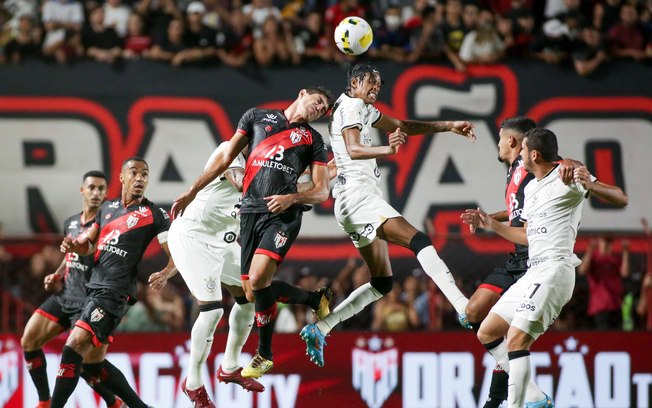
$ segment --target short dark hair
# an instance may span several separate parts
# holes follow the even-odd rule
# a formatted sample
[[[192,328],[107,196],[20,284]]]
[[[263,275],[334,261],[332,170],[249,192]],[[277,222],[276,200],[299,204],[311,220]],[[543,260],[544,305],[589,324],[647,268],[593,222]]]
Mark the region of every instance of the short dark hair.
[[[368,62],[363,62],[355,65],[349,70],[347,75],[347,79],[346,92],[350,91],[350,87],[351,81],[355,78],[362,79],[367,73],[372,74],[376,73],[380,74],[380,72],[375,66]],[[381,80],[381,85],[385,82]]]
[[[515,117],[508,118],[502,121],[500,125],[502,129],[508,129],[513,130],[523,135],[530,130],[536,128],[536,122],[532,119],[528,117],[524,116],[519,116]]]
[[[307,93],[310,94],[315,94],[317,93],[322,95],[326,97],[327,98],[328,108],[329,109],[333,106],[334,100],[333,94],[332,93],[328,88],[321,86],[311,86],[305,88]]]
[[[143,162],[148,168],[148,163],[141,157],[137,156],[133,156],[124,160],[121,168],[124,169],[128,162],[132,161],[137,162]]]
[[[107,179],[105,173],[99,170],[92,170],[87,172],[83,175],[82,182],[86,180],[86,178],[90,177],[101,178],[105,180]]]
[[[526,144],[529,149],[538,151],[546,162],[553,162],[557,160],[558,156],[558,144],[556,135],[550,130],[543,128],[535,128],[528,131],[524,136],[527,140]]]

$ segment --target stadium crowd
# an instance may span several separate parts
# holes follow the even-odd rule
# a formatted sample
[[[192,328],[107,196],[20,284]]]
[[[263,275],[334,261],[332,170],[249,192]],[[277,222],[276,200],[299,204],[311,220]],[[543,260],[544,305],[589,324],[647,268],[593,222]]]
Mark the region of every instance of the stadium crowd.
[[[407,270],[395,264],[396,279],[393,290],[389,294],[337,328],[339,330],[405,331],[416,330],[436,331],[447,330],[464,330],[458,324],[455,311],[430,278],[421,269]],[[628,274],[620,280],[620,286],[611,279],[609,285],[618,288],[613,295],[619,317],[606,325],[596,323],[591,298],[599,295],[604,304],[610,304],[593,287],[590,277],[578,270],[575,294],[553,326],[558,330],[591,330],[595,329],[628,330],[652,330],[652,320],[649,315],[652,308],[652,232],[643,224],[649,248],[644,256],[633,256],[627,263]],[[141,263],[138,287],[138,301],[128,312],[118,330],[125,332],[169,332],[189,330],[199,311],[183,280],[177,275],[163,290],[155,291],[146,285],[147,275],[161,267],[160,262],[152,258]],[[15,305],[3,306],[9,309],[10,331],[22,332],[21,317],[23,324],[36,307],[50,295],[43,290],[43,279],[61,263],[62,255],[56,245],[47,245],[29,258],[15,257],[0,244],[0,281],[4,302],[18,299],[21,303],[21,310],[15,309]],[[361,259],[350,258],[333,274],[318,275],[308,267],[291,261],[281,265],[277,277],[309,291],[328,285],[334,292],[333,304],[338,304],[354,290],[368,281],[368,271]],[[307,306],[279,304],[279,317],[275,329],[280,332],[297,333],[304,325],[316,321],[313,312]],[[483,278],[466,276],[459,271],[458,285],[469,296]],[[614,247],[613,252],[618,262],[625,256],[629,241],[613,238]],[[233,306],[234,300],[224,290],[226,311]],[[594,252],[602,236],[591,240],[588,249]],[[222,319],[218,331],[226,332],[228,319]],[[593,278],[607,282],[606,276]]]
[[[178,66],[190,64],[223,65],[237,67],[250,63],[266,66],[278,64],[296,65],[307,59],[346,63],[352,59],[337,50],[332,39],[335,26],[346,16],[360,16],[368,20],[374,29],[374,41],[365,58],[392,60],[401,63],[430,62],[448,64],[463,72],[469,64],[493,64],[510,57],[537,59],[553,65],[572,65],[579,75],[587,75],[611,59],[630,59],[643,61],[652,59],[652,0],[550,0],[537,2],[529,0],[251,0],[5,0],[0,3],[0,63],[18,63],[30,58],[42,58],[64,64],[83,58],[111,64],[140,59],[154,60]]]

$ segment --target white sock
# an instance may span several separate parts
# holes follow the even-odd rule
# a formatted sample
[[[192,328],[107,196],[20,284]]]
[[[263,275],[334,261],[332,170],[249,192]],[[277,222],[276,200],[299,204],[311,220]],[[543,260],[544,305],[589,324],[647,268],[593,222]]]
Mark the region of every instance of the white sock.
[[[329,333],[336,325],[343,321],[347,320],[364,309],[368,305],[381,298],[382,294],[372,287],[370,283],[366,283],[355,290],[341,303],[324,319],[316,323],[316,325],[324,335]]]
[[[529,355],[522,356],[509,360],[508,402],[508,408],[522,408],[524,404],[527,385],[530,381],[531,372],[530,357]]]
[[[493,356],[497,363],[497,367],[502,369],[509,374],[510,372],[510,361],[508,357],[508,353],[506,343],[507,342],[503,340],[498,346],[488,351]],[[529,402],[535,402],[540,401],[545,398],[545,395],[532,379],[530,374],[525,394],[525,400]]]
[[[241,351],[249,335],[253,325],[255,312],[255,306],[252,302],[243,305],[235,303],[231,311],[229,318],[229,328],[227,341],[221,366],[224,372],[231,373],[237,370],[239,366],[239,362]]]
[[[494,358],[499,366],[505,371],[509,374],[509,361],[507,348],[506,341],[503,339],[497,346],[493,348],[488,350],[488,351]]]
[[[428,246],[420,251],[417,255],[417,259],[426,273],[436,284],[444,295],[451,303],[458,314],[464,313],[468,302],[466,297],[457,286],[454,278],[445,263],[439,256],[433,246]]]
[[[223,308],[213,310],[200,312],[193,326],[191,333],[191,337],[190,352],[188,368],[188,376],[186,382],[186,387],[191,390],[195,390],[203,385],[201,374],[201,369],[207,358],[211,348],[213,339],[213,334],[223,314]]]

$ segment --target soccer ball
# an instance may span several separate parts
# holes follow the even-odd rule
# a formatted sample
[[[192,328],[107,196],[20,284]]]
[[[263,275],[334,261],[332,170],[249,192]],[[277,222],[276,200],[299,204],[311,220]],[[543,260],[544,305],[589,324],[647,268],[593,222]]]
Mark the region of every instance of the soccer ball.
[[[373,40],[373,34],[371,26],[363,19],[359,17],[346,17],[339,23],[334,32],[334,39],[337,46],[342,52],[348,55],[359,55],[367,51]]]

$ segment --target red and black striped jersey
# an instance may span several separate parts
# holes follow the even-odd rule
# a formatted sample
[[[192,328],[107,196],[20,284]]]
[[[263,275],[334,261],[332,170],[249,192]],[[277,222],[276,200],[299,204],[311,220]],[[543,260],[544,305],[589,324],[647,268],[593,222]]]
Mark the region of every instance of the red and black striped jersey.
[[[517,227],[522,227],[524,224],[521,218],[525,199],[524,192],[525,186],[535,177],[525,169],[522,157],[519,155],[512,163],[507,173],[506,182],[505,200],[509,218],[510,226]],[[527,246],[515,244],[515,252],[518,254],[527,253]]]
[[[289,123],[282,110],[272,110],[256,108],[252,108],[243,115],[238,124],[238,130],[246,135],[249,140],[249,155],[247,160],[243,185],[243,197],[241,205],[241,213],[263,213],[268,211],[267,202],[264,197],[275,195],[282,195],[296,193],[297,189],[296,185],[298,177],[312,164],[326,165],[327,160],[325,143],[320,133],[306,123]]]
[[[135,297],[135,291],[137,272],[137,267],[146,249],[154,237],[158,237],[160,243],[167,242],[167,232],[170,226],[170,218],[166,211],[144,198],[140,204],[125,207],[119,199],[105,202],[98,213],[95,222],[99,226],[100,232],[96,244],[95,259],[96,263],[90,281],[87,286],[91,288],[106,288],[111,289],[127,297]]]
[[[89,280],[95,262],[93,254],[82,256],[72,252],[65,255],[65,263],[64,290],[57,296],[67,301],[80,303],[83,302],[86,296],[86,285]],[[90,220],[84,224],[81,218],[81,212],[70,217],[65,220],[63,229],[64,235],[73,239],[78,237],[93,225],[95,219]]]

